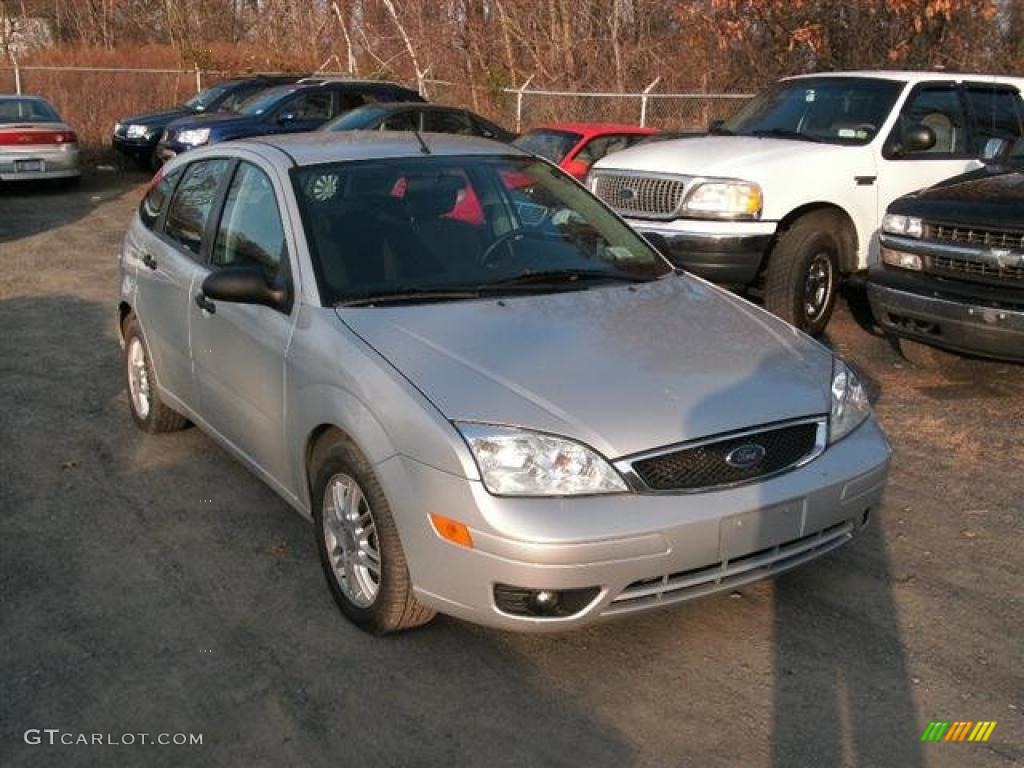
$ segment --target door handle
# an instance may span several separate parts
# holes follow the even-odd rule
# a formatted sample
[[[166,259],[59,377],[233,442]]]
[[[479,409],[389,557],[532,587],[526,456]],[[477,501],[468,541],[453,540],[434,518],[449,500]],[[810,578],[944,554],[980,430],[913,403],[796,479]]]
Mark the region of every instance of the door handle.
[[[195,297],[195,302],[200,309],[210,314],[214,314],[216,311],[216,304],[210,300],[202,293],[198,293]]]
[[[157,261],[151,254],[144,252],[141,257],[142,263],[147,267],[152,270],[157,270]]]

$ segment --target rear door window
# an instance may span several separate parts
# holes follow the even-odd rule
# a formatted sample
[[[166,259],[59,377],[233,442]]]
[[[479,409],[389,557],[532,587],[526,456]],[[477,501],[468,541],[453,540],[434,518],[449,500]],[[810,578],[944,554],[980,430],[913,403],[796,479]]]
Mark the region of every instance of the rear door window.
[[[166,207],[167,202],[181,174],[181,169],[176,170],[163,176],[153,184],[140,205],[139,212],[142,223],[149,229],[155,228]]]
[[[987,141],[992,138],[1004,139],[1012,142],[1022,136],[1022,102],[1020,94],[1014,89],[1003,86],[980,84],[968,84],[965,91],[974,122],[974,136],[972,154],[981,154]]]
[[[164,228],[164,234],[179,244],[195,257],[200,256],[203,236],[211,212],[216,202],[216,197],[229,166],[230,160],[223,158],[196,161],[189,165],[171,200]]]

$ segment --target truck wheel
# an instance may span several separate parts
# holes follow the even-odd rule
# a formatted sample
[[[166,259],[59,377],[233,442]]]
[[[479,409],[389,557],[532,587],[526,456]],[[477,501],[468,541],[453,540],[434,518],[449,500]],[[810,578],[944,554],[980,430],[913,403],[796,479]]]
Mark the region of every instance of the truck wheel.
[[[899,353],[910,363],[921,368],[936,368],[944,366],[959,360],[957,356],[951,353],[933,346],[920,342],[904,338],[898,338]]]
[[[387,499],[368,462],[352,445],[342,439],[318,453],[319,462],[315,469],[312,497],[317,546],[321,562],[331,592],[343,614],[361,628],[376,635],[422,626],[434,617],[434,611],[419,604],[415,599],[404,553]]]
[[[768,310],[809,334],[816,336],[823,332],[834,309],[840,275],[839,266],[840,242],[835,218],[827,213],[812,213],[797,220],[778,240],[770,256],[765,276],[764,303]]]
[[[160,398],[155,386],[156,382],[148,349],[138,326],[136,318],[133,314],[126,322],[124,329],[125,346],[124,363],[131,415],[137,426],[145,432],[154,433],[177,431],[186,427],[189,423],[186,418],[165,404]]]

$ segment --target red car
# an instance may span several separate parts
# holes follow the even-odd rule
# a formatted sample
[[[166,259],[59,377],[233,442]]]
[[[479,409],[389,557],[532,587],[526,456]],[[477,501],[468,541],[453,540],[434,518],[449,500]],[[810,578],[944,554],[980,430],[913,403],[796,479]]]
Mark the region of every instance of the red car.
[[[629,147],[649,136],[658,133],[658,129],[625,124],[603,123],[561,123],[535,128],[516,139],[513,144],[527,151],[545,158],[557,164],[568,173],[582,181],[592,164],[606,155]]]

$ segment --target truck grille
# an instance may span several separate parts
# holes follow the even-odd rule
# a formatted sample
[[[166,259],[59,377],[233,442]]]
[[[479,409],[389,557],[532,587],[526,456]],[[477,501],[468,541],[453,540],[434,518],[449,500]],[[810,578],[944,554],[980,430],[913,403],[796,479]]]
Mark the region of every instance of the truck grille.
[[[823,448],[819,433],[823,427],[824,421],[814,420],[709,440],[651,456],[633,460],[631,464],[632,471],[649,490],[662,492],[701,490],[751,481],[786,470],[811,457]],[[736,462],[738,448],[751,447],[756,460],[748,462]]]
[[[1024,281],[1024,265],[1015,267],[1001,267],[996,264],[970,258],[944,255],[933,255],[927,257],[927,271],[934,273],[948,275],[952,277],[973,278],[986,281],[1003,282]]]
[[[622,215],[649,218],[668,219],[674,216],[681,205],[686,188],[686,180],[677,178],[637,175],[629,175],[597,172],[595,176],[594,192],[607,204]]]
[[[954,226],[928,222],[924,228],[924,239],[967,245],[974,245],[980,247],[1010,249],[1024,251],[1024,234],[1017,232]]]

